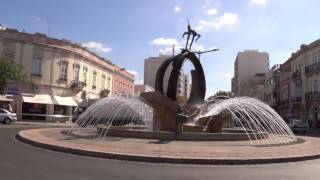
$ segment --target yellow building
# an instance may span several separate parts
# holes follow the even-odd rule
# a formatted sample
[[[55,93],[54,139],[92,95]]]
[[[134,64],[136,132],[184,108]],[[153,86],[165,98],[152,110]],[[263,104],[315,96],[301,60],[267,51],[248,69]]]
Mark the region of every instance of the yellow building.
[[[112,92],[113,78],[116,66],[109,61],[88,50],[79,44],[68,41],[51,38],[39,33],[31,34],[18,31],[14,29],[0,30],[0,56],[11,59],[24,67],[24,73],[27,77],[26,83],[17,83],[13,82],[8,85],[7,90],[8,94],[14,94],[13,101],[11,102],[14,112],[17,112],[18,118],[28,119],[36,117],[49,120],[50,119],[58,120],[58,115],[71,116],[74,108],[84,99],[98,99],[102,89],[110,96]]]

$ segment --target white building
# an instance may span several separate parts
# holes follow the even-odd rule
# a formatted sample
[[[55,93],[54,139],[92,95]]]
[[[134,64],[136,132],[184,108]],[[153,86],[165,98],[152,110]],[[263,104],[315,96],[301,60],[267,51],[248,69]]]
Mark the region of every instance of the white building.
[[[155,89],[155,82],[156,74],[159,68],[164,61],[169,58],[173,56],[170,55],[161,55],[157,57],[149,57],[145,59],[144,66],[144,83]],[[189,78],[187,74],[184,74],[181,70],[181,73],[179,77],[177,91],[177,95],[182,96],[188,96],[188,92],[190,88]],[[164,82],[164,89],[165,93],[167,91],[168,83],[171,71],[172,71],[172,65],[169,65],[165,74],[163,82]]]
[[[257,74],[263,74],[267,72],[269,68],[269,57],[268,53],[264,52],[260,52],[257,50],[246,50],[243,52],[239,52],[234,63],[234,76],[232,79],[232,92],[234,96],[249,96],[250,93],[246,94],[246,90],[250,91],[249,90],[251,89],[247,86],[243,86],[243,84],[249,84],[246,82],[250,81],[251,83],[250,87],[253,87],[252,82],[255,82],[251,80],[253,80],[257,79]],[[244,89],[240,89],[241,87],[245,87]],[[260,94],[264,92],[256,92]],[[258,88],[256,89],[260,89],[262,88]],[[259,82],[261,81],[256,81]]]

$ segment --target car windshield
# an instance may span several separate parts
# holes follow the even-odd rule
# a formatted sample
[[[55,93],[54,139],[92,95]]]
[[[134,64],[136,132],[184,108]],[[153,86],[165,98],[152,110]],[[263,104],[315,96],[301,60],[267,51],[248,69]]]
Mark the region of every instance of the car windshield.
[[[4,109],[0,109],[0,113],[3,113],[10,114],[10,112]]]

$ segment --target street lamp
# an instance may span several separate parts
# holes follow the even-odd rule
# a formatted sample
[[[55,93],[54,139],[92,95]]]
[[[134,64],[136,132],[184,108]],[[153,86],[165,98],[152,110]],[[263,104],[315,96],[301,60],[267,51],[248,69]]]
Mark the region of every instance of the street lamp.
[[[199,51],[195,51],[192,53],[198,54],[199,61],[200,59],[200,55],[205,53],[212,52],[220,50],[216,48],[214,49],[209,50],[205,51],[202,51],[202,53],[199,49]]]

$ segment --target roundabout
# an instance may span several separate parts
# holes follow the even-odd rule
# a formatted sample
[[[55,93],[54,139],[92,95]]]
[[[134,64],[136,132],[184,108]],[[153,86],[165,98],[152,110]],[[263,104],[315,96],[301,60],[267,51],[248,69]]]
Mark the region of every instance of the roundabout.
[[[83,130],[78,133],[68,134],[66,128],[44,128],[40,129],[26,130],[18,132],[17,138],[22,141],[32,145],[52,150],[76,154],[101,158],[116,159],[135,161],[163,163],[188,164],[257,164],[270,163],[291,162],[320,158],[320,139],[311,137],[298,137],[298,142],[278,145],[254,145],[249,141],[178,141],[176,140],[170,141],[155,139],[145,139],[137,138],[115,137],[110,136],[103,138],[97,137],[97,133],[91,129]]]

